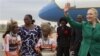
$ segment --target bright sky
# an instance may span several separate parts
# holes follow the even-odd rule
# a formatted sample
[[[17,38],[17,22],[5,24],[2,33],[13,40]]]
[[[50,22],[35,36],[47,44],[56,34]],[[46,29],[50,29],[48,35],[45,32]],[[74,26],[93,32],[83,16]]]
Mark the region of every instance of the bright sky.
[[[12,18],[18,21],[20,23],[18,24],[23,24],[23,19],[26,13],[27,14],[31,14],[36,21],[36,24],[42,22],[43,20],[39,18],[38,14],[40,10],[41,9],[49,3],[50,3],[51,0],[0,0],[0,21],[1,25],[3,23],[5,23]]]

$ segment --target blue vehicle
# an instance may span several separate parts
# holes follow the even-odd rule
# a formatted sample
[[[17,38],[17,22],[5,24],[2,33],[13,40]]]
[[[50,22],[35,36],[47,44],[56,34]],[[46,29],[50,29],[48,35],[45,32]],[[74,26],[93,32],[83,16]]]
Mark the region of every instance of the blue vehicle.
[[[40,10],[39,15],[40,18],[44,19],[44,20],[48,20],[48,21],[55,21],[55,22],[58,21],[60,18],[64,16],[64,14],[63,14],[63,10],[65,3],[70,3],[72,7],[74,8],[70,9],[69,14],[73,19],[76,19],[77,15],[81,14],[82,15],[85,17],[87,13],[86,13],[88,8],[91,8],[92,7],[96,8],[98,11],[100,13],[100,0],[54,0],[54,1],[51,1],[51,3],[46,6],[46,7],[43,8]],[[100,14],[99,15],[100,16]],[[99,18],[100,18],[100,17]]]

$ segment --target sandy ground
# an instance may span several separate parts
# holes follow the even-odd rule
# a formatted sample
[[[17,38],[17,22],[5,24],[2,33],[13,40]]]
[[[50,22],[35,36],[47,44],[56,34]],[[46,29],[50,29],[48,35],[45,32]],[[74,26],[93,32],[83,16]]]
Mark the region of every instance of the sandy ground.
[[[4,52],[2,51],[0,51],[0,56],[4,56]]]
[[[1,41],[1,37],[0,39],[0,56],[4,56],[4,53]]]
[[[0,56],[4,56],[4,54],[2,44],[3,40],[2,37],[2,33],[0,33]]]

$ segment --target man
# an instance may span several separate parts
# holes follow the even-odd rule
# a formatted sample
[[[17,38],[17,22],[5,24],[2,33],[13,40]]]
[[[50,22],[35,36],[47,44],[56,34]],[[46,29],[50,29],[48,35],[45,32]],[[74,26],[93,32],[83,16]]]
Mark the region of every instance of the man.
[[[71,44],[71,48],[70,46],[71,49],[69,50],[74,51],[74,56],[78,56],[78,54],[81,42],[82,38],[82,30],[80,29],[73,28],[72,31]],[[82,22],[83,16],[82,15],[78,15],[76,21],[80,23]]]

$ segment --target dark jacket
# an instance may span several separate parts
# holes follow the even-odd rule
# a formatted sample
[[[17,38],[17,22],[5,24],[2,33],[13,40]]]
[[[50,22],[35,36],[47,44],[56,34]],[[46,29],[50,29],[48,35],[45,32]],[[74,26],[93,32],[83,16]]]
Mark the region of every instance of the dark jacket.
[[[57,39],[57,46],[64,47],[70,47],[70,42],[71,32],[71,28],[66,26],[62,27],[63,26],[59,26],[57,29],[58,38]]]
[[[73,28],[72,31],[72,33],[71,37],[72,35],[70,42],[70,43],[72,50],[77,50],[75,49],[79,48],[80,45],[82,40],[82,29]]]

